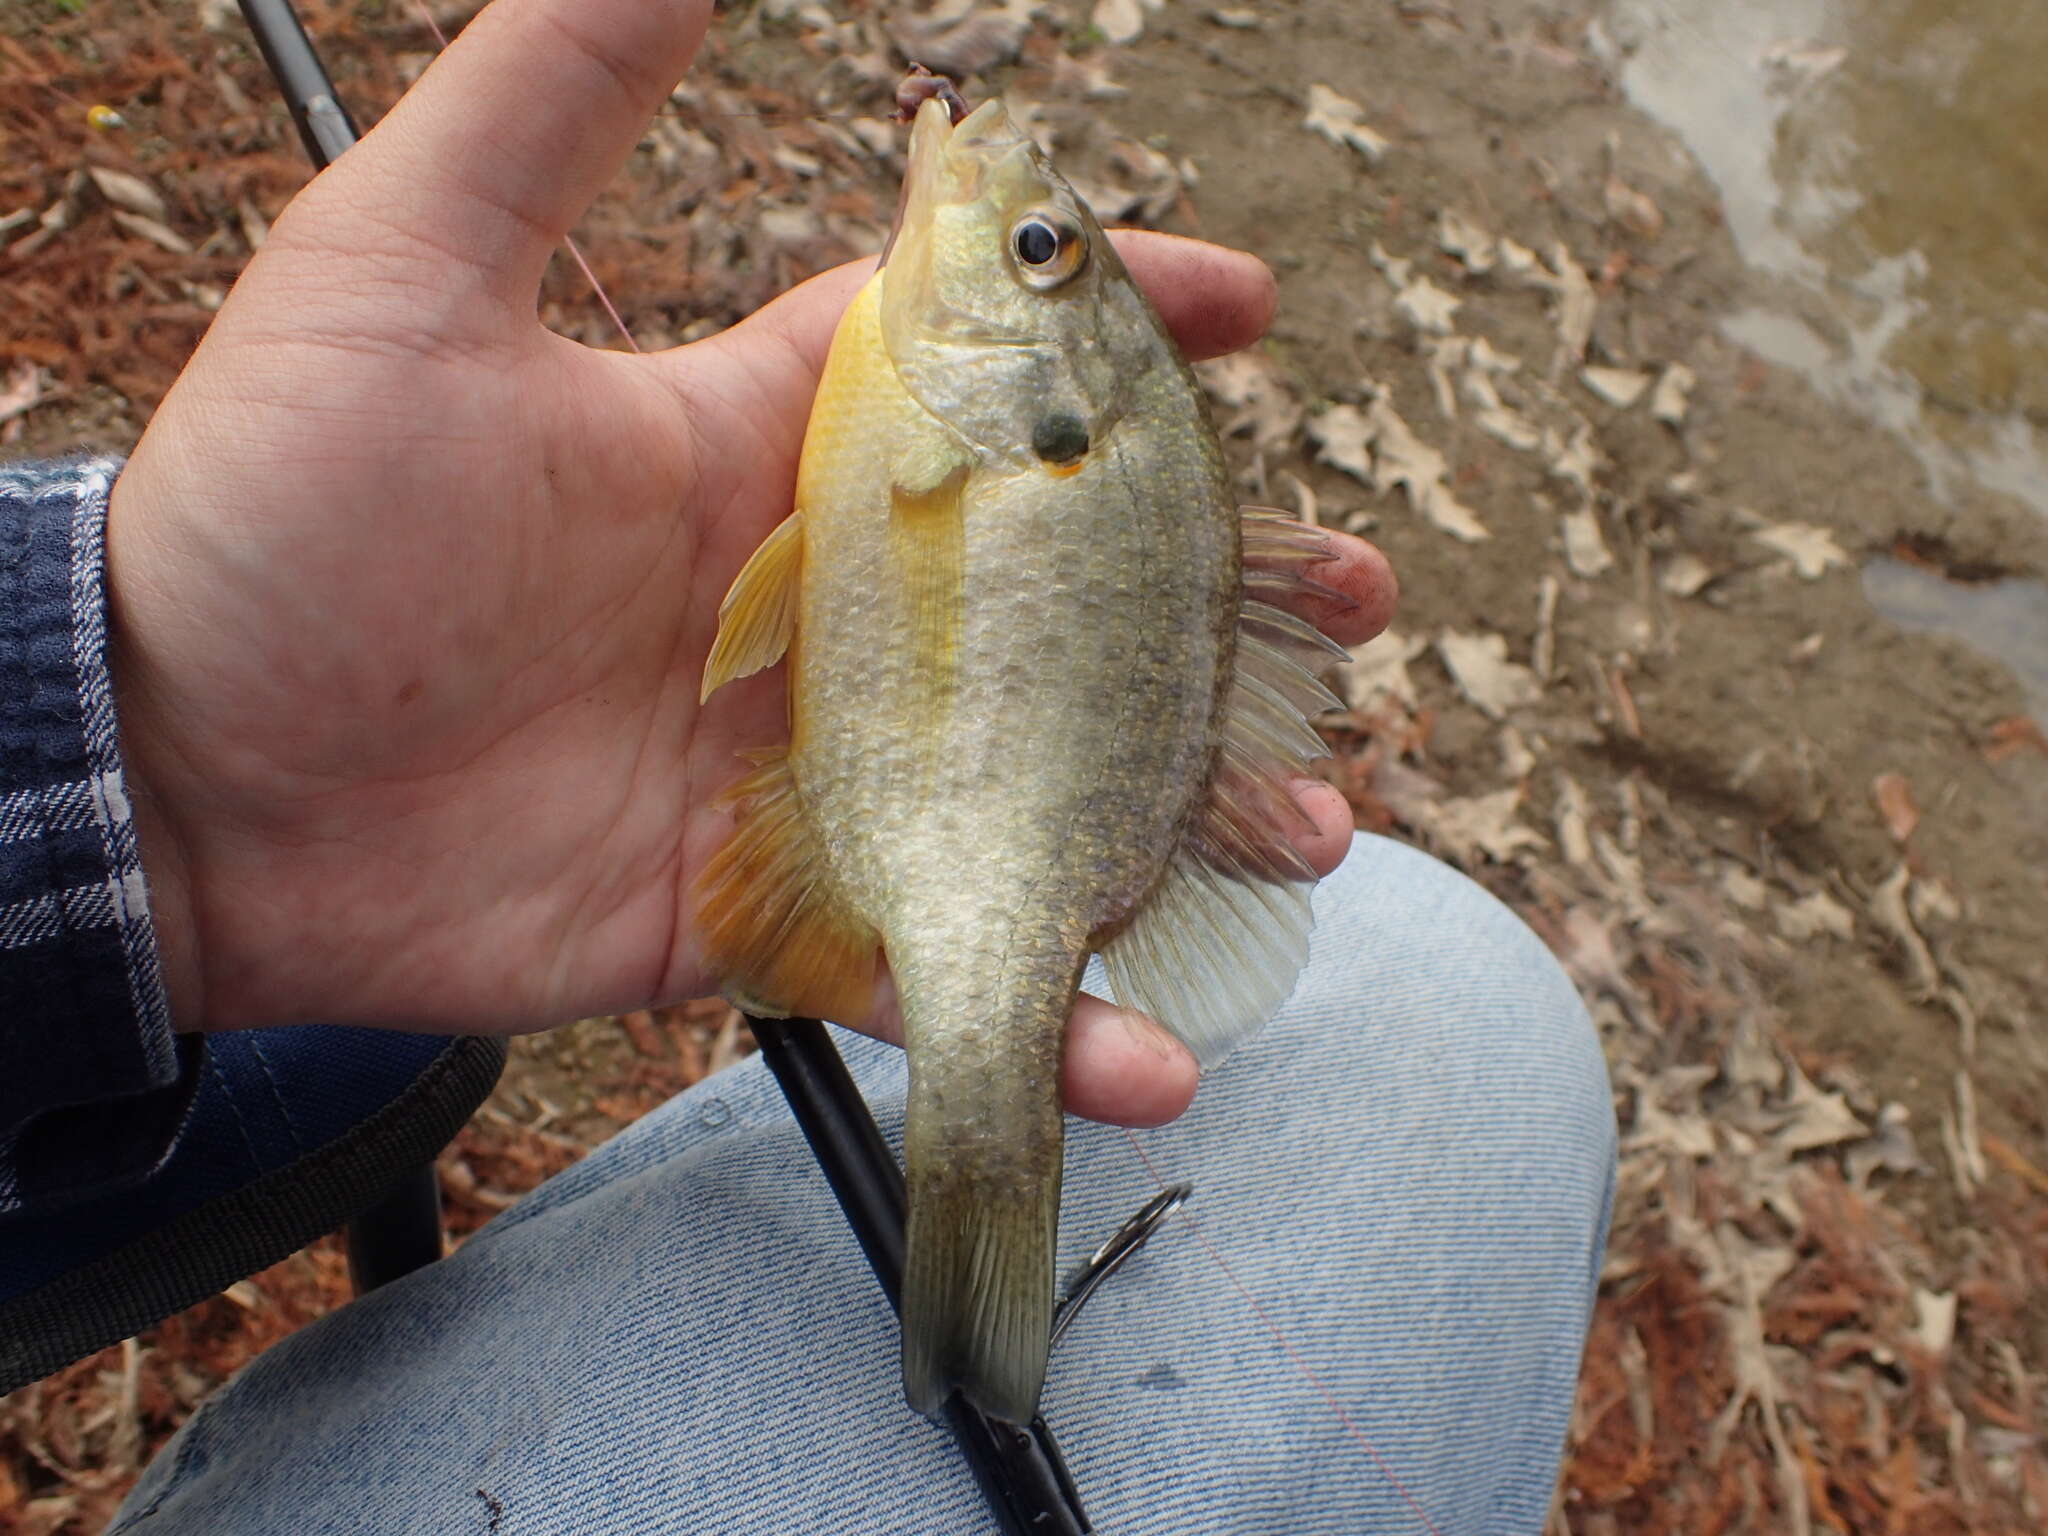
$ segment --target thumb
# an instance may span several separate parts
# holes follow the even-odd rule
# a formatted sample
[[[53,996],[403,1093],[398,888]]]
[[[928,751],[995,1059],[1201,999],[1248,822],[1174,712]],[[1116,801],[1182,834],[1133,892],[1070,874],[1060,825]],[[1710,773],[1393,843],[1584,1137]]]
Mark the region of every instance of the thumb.
[[[310,187],[305,199],[319,210],[321,243],[361,253],[417,255],[434,289],[483,290],[513,307],[531,308],[545,264],[572,224],[617,171],[695,54],[710,18],[713,0],[496,0],[481,12],[384,119]]]

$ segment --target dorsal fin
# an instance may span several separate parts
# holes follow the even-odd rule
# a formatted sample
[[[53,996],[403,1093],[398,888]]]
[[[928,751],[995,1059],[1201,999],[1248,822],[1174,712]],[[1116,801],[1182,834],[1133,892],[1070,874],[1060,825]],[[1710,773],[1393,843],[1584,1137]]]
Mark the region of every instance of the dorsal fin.
[[[803,516],[798,510],[785,518],[763,541],[737,575],[720,606],[718,633],[706,662],[700,692],[700,704],[726,683],[769,667],[785,653],[794,631],[799,598],[803,545]]]
[[[1313,829],[1293,794],[1293,784],[1326,749],[1308,722],[1317,714],[1343,706],[1316,676],[1347,654],[1312,626],[1262,598],[1329,590],[1302,573],[1332,554],[1323,534],[1263,509],[1247,508],[1243,525],[1246,596],[1241,600],[1236,665],[1220,756],[1205,805],[1153,894],[1102,953],[1116,1000],[1151,1015],[1184,1042],[1205,1067],[1215,1065],[1259,1029],[1290,993],[1307,955],[1313,871],[1294,846],[1293,835]]]

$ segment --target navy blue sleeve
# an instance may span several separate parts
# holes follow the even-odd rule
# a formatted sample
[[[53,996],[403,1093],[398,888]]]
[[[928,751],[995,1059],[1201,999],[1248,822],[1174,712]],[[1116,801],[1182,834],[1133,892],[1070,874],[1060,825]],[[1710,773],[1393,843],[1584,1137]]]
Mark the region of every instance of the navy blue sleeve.
[[[66,1186],[132,1176],[147,1167],[164,1138],[182,1074],[160,974],[134,829],[117,750],[113,698],[106,664],[103,559],[106,506],[118,463],[86,459],[58,464],[0,466],[0,1213],[66,1191]]]

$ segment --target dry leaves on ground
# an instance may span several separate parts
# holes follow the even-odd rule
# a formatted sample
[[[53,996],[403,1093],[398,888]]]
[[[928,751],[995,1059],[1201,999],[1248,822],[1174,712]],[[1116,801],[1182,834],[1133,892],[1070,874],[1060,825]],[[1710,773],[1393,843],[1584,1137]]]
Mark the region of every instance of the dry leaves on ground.
[[[2048,1171],[1978,1125],[1968,1051],[1974,995],[1943,937],[1960,899],[1912,864],[1917,799],[1889,773],[1869,787],[1900,863],[1871,887],[1729,846],[1632,764],[1643,737],[1628,681],[1641,657],[1593,645],[1564,621],[1589,592],[1713,603],[1748,570],[1815,581],[1851,562],[1830,529],[1730,512],[1738,531],[1712,544],[1689,516],[1653,547],[1614,484],[1609,430],[1645,431],[1682,449],[1715,407],[1706,363],[1614,350],[1601,329],[1627,302],[1626,261],[1475,200],[1390,218],[1367,283],[1411,369],[1311,381],[1264,354],[1204,366],[1238,474],[1257,494],[1356,529],[1373,515],[1337,493],[1417,514],[1418,535],[1465,559],[1504,546],[1459,491],[1486,454],[1535,467],[1556,535],[1523,613],[1441,617],[1358,649],[1329,728],[1336,780],[1367,827],[1407,835],[1464,867],[1527,916],[1570,970],[1603,1034],[1624,1135],[1614,1223],[1554,1529],[1592,1536],[1661,1532],[2019,1533],[2048,1523],[2038,1296],[2048,1292]],[[1148,222],[1184,216],[1199,188],[1190,162],[1107,126],[1124,46],[1152,46],[1154,0],[918,4],[765,0],[742,7],[578,235],[636,337],[655,347],[715,331],[823,265],[880,246],[901,168],[900,133],[879,114],[906,50],[973,72],[1018,66],[1007,93],[1024,122],[1089,121],[1070,164],[1104,206]],[[0,433],[86,390],[112,390],[146,414],[305,170],[293,133],[225,4],[205,30],[137,12],[95,63],[65,41],[114,23],[52,16],[43,36],[20,41],[0,114],[0,269],[9,290]],[[343,1296],[339,1255],[326,1244],[0,1405],[0,1525],[52,1535],[97,1529],[142,1460],[235,1365]],[[596,1141],[742,1049],[720,1003],[520,1045],[523,1066],[441,1159],[451,1231],[464,1236]],[[1956,1017],[1958,1060],[1949,1109],[1930,1125],[1875,1097],[1836,1059],[1795,1051],[1768,999],[1773,968],[1796,946],[1880,947],[1902,986]],[[303,7],[345,94],[368,121],[429,58],[423,28],[389,8],[371,30],[344,0]],[[1366,187],[1385,182],[1391,143],[1359,102],[1306,81],[1283,133],[1320,135]],[[1616,172],[1612,156],[1589,167],[1570,238],[1655,241],[1666,211]],[[602,346],[617,342],[571,267],[558,262],[542,299],[549,325]],[[1893,1207],[1938,1183],[1970,1245],[1943,1255]],[[802,55],[802,91],[747,78],[724,50],[781,37]],[[2048,742],[2018,715],[1980,729],[1984,756],[2027,768]],[[1836,67],[1825,48],[1793,40],[1763,61],[1796,86]],[[1532,33],[1516,46],[1559,70],[1580,67],[1572,48]],[[1570,745],[1591,741],[1614,759],[1605,778],[1568,767]],[[1700,478],[1691,461],[1657,493],[1696,508]],[[89,128],[85,102],[113,102],[121,125]],[[1263,19],[1243,8],[1210,14],[1227,29]]]

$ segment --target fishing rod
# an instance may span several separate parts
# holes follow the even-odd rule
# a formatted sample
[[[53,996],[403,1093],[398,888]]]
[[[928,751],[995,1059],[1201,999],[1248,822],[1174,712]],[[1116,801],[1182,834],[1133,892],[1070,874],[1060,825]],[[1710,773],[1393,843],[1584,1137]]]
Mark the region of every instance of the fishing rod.
[[[307,152],[317,170],[324,169],[359,137],[356,125],[336,95],[330,79],[289,0],[240,0],[240,7],[299,131]]]
[[[822,1022],[810,1019],[749,1019],[756,1040],[886,1296],[898,1307],[904,1266],[907,1196],[903,1173]],[[1041,1415],[1025,1427],[984,1414],[955,1392],[943,1408],[949,1425],[1004,1536],[1087,1536],[1093,1529],[1056,1441]],[[289,0],[239,0],[241,10],[283,95],[315,170],[323,170],[360,136]],[[1056,1316],[1054,1339],[1059,1338],[1095,1287],[1137,1250],[1191,1191],[1177,1184],[1151,1199],[1091,1257],[1069,1281]]]

